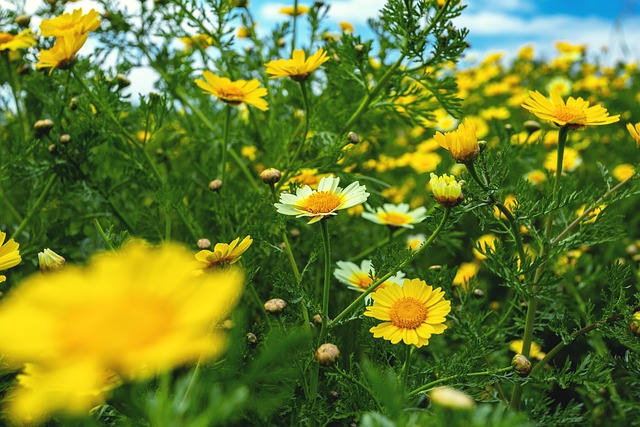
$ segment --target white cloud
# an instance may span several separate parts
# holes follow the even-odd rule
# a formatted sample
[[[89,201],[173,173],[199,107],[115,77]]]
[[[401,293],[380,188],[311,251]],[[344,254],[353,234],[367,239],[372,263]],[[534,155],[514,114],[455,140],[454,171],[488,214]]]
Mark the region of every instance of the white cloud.
[[[338,0],[327,2],[330,6],[329,15],[330,20],[336,21],[346,21],[355,24],[365,24],[367,19],[376,17],[387,0]],[[280,8],[286,6],[291,6],[291,3],[266,3],[259,9],[259,21],[265,20],[270,22],[281,21],[288,18],[279,12]]]

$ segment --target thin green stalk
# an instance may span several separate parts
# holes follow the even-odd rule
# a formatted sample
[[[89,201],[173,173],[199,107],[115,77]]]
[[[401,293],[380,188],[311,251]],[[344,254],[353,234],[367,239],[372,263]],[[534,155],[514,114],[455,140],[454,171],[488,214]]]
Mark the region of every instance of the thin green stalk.
[[[380,410],[384,410],[378,399],[377,395],[368,387],[352,375],[347,373],[341,369],[336,365],[335,366],[336,371],[345,378],[359,386],[367,392],[372,398]]]
[[[93,218],[92,222],[96,230],[100,236],[103,241],[103,242],[107,248],[108,249],[112,251],[116,251],[115,250],[109,239],[103,229],[100,223],[97,218]]]
[[[41,205],[46,197],[50,191],[56,179],[56,175],[52,174],[49,178],[45,186],[32,207],[28,212],[24,218],[10,238],[14,238],[18,236],[24,229],[28,223],[35,213],[39,211]]]
[[[323,330],[326,330],[325,325],[329,324],[329,310],[330,290],[331,268],[331,261],[330,238],[328,228],[328,219],[324,219],[320,221],[321,225],[324,251],[324,267],[322,308],[323,324]],[[324,335],[321,331],[320,341],[324,340]]]
[[[231,119],[231,107],[227,104],[225,115],[225,121],[223,133],[222,153],[221,174],[221,179],[224,187],[227,183],[226,182],[226,172],[227,156],[229,140],[229,131]]]
[[[16,114],[20,124],[20,131],[22,140],[26,142],[28,136],[30,131],[28,122],[27,121],[27,116],[23,112],[22,98],[20,98],[21,86],[19,81],[16,77],[13,67],[9,58],[8,52],[2,52],[0,54],[5,60],[8,75],[11,89],[13,95],[16,108]]]
[[[0,197],[5,205],[7,209],[14,217],[17,221],[22,222],[23,218],[7,197],[2,188],[1,186],[0,189]]]
[[[409,397],[414,396],[420,393],[427,391],[437,385],[446,382],[460,378],[491,375],[496,375],[513,370],[514,369],[510,366],[493,371],[484,371],[471,373],[452,375],[454,376],[444,377],[426,384],[414,390],[408,394]]]
[[[190,379],[182,399],[181,402],[181,406],[184,406],[187,401],[189,395],[195,383],[196,379],[199,374],[200,369],[202,360],[202,356],[200,356],[193,371]]]
[[[368,289],[357,298],[337,316],[330,322],[328,326],[331,327],[335,326],[356,308],[364,306],[363,302],[364,298],[376,289],[380,285],[402,268],[408,264],[420,254],[426,247],[430,245],[444,227],[446,222],[449,217],[451,209],[450,208],[446,208],[440,223],[425,243],[416,250],[406,259],[400,263],[388,273],[377,279],[370,285]]]
[[[363,258],[376,250],[381,247],[391,242],[395,238],[407,232],[409,229],[405,228],[401,228],[394,231],[389,235],[388,235],[383,239],[379,240],[376,244],[369,246],[364,250],[349,259],[349,261],[355,262]]]
[[[307,136],[309,129],[310,118],[311,112],[309,99],[305,83],[304,81],[300,81],[299,84],[303,101],[304,108],[305,114],[305,121],[304,128],[301,140],[291,160],[290,165],[294,165],[301,153],[306,142]]]
[[[536,270],[531,288],[531,294],[528,301],[523,338],[522,353],[527,359],[530,355],[531,344],[533,340],[533,336],[538,300],[536,296],[538,282],[542,274],[543,264]],[[568,127],[564,126],[560,128],[558,139],[558,147],[556,172],[552,195],[556,200],[556,205],[559,205],[560,199],[559,190],[562,171],[564,148],[566,143],[568,131]],[[523,390],[523,386],[519,383],[515,385],[511,398],[510,406],[514,411],[518,411],[520,407]],[[544,232],[545,241],[549,241],[552,228],[553,220],[555,211],[551,211],[548,216]]]
[[[295,50],[296,46],[296,32],[297,24],[298,4],[298,0],[294,0],[293,15],[292,37],[291,44],[291,49],[292,55]]]
[[[410,369],[410,361],[411,357],[414,347],[413,345],[406,345],[405,360],[402,369],[402,387],[403,393],[407,393],[408,380]]]

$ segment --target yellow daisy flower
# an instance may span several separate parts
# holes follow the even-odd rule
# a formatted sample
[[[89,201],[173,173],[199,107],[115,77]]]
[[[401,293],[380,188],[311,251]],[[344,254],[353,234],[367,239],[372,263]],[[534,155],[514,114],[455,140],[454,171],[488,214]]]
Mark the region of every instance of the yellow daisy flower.
[[[267,101],[262,98],[267,95],[267,89],[260,86],[260,82],[255,79],[248,81],[242,80],[232,81],[228,78],[224,77],[220,77],[206,70],[202,73],[205,81],[197,79],[195,82],[204,92],[215,96],[219,99],[231,105],[236,106],[243,102],[264,111],[268,110],[268,106]]]
[[[282,193],[280,196],[279,203],[274,204],[278,213],[300,217],[311,217],[308,225],[329,217],[336,215],[338,210],[346,209],[365,202],[369,195],[366,191],[366,187],[362,185],[357,181],[352,183],[344,189],[338,187],[340,179],[332,175],[321,179],[317,190],[313,190],[308,186],[297,189],[296,194]]]
[[[247,250],[252,243],[251,237],[247,236],[239,243],[239,237],[234,240],[229,244],[223,243],[217,243],[215,246],[213,251],[205,250],[198,252],[195,256],[196,260],[195,264],[195,268],[201,270],[207,270],[212,269],[225,268],[232,264],[236,263],[240,259],[242,254]]]
[[[460,264],[460,265],[453,280],[453,286],[461,286],[465,291],[468,289],[471,278],[476,276],[480,268],[480,264],[476,262],[464,262]]]
[[[481,248],[485,253],[495,250],[495,243],[498,239],[498,237],[492,233],[488,233],[481,236],[476,240],[475,245],[472,251],[477,260],[483,260],[487,259],[487,256],[475,248],[477,247]]]
[[[55,45],[49,50],[40,51],[38,62],[36,65],[36,69],[45,68],[50,68],[49,74],[51,74],[55,68],[63,69],[69,69],[73,64],[75,60],[75,56],[82,47],[88,38],[88,34],[70,34],[68,35],[57,39]]]
[[[435,200],[440,204],[446,207],[452,207],[456,206],[462,202],[464,198],[461,189],[461,184],[459,183],[454,175],[443,174],[442,176],[436,176],[433,172],[430,175],[430,180],[429,184]]]
[[[273,60],[265,64],[267,74],[271,74],[270,78],[290,77],[296,81],[303,81],[307,79],[312,72],[325,62],[330,59],[321,47],[318,51],[305,60],[305,52],[301,49],[297,49],[293,51],[292,59],[288,60],[284,59]]]
[[[542,352],[540,346],[536,343],[532,341],[530,349],[530,355],[528,356],[541,360],[546,356],[546,353]],[[509,346],[509,349],[517,354],[522,354],[523,340],[519,339],[511,342]]]
[[[562,171],[570,172],[574,170],[582,164],[582,160],[578,151],[570,147],[565,147],[563,158],[562,157],[563,162]],[[550,173],[555,173],[557,166],[557,151],[553,151],[548,153],[545,159],[544,164],[544,168],[550,171]]]
[[[285,6],[280,8],[279,11],[282,15],[283,14],[291,16],[299,16],[305,14],[307,14],[310,10],[308,6],[299,4],[298,6],[297,4],[297,10],[292,6]]]
[[[617,166],[612,170],[612,176],[619,181],[623,181],[634,175],[635,171],[634,165],[629,164],[621,164]]]
[[[4,32],[0,32],[0,51],[11,51],[13,52],[19,49],[25,49],[34,45],[37,43],[32,34],[31,29],[27,29],[16,35]]]
[[[32,394],[23,408],[27,416],[31,410],[44,416],[43,410],[78,411],[78,401],[86,411],[95,403],[77,395],[104,385],[106,372],[116,372],[124,379],[145,379],[186,363],[205,360],[220,354],[225,349],[225,336],[219,328],[211,329],[226,318],[239,299],[243,285],[243,276],[237,269],[230,269],[217,274],[195,275],[188,265],[193,256],[181,247],[169,243],[154,249],[140,242],[131,242],[121,252],[96,255],[87,267],[69,267],[55,274],[47,275],[36,274],[22,282],[0,303],[0,351],[7,359],[17,363],[32,363],[43,368],[40,379],[32,379],[37,383],[46,382],[42,390],[16,389],[16,400],[23,391]],[[47,399],[52,396],[52,390],[59,390],[76,397],[50,403]],[[69,383],[78,385],[77,391],[69,387]]]
[[[22,259],[19,252],[19,245],[13,238],[5,242],[6,237],[6,233],[0,231],[0,271],[6,270],[15,266],[19,264]],[[6,276],[0,274],[0,283],[6,281]]]
[[[396,284],[390,284],[372,294],[374,305],[366,307],[365,316],[373,317],[384,322],[371,328],[374,338],[383,338],[395,345],[401,341],[408,345],[414,345],[418,348],[429,344],[430,335],[443,333],[447,327],[444,323],[447,315],[451,309],[451,302],[444,299],[444,292],[439,288],[434,289],[423,281],[419,279],[405,279],[402,287]]]
[[[367,211],[362,213],[362,217],[375,223],[399,228],[400,227],[412,229],[414,224],[422,222],[426,217],[427,210],[422,206],[413,210],[409,210],[410,208],[409,204],[401,203],[397,205],[391,204],[383,204],[383,207],[379,207],[374,211],[367,205]]]
[[[347,33],[353,33],[355,29],[354,28],[353,24],[352,24],[348,22],[343,21],[339,22],[339,24],[340,27],[342,32]]]
[[[40,25],[40,32],[43,37],[64,37],[73,34],[84,34],[88,32],[96,30],[100,24],[100,14],[93,9],[83,16],[82,9],[77,9],[72,12],[64,14],[54,18],[42,21]]]
[[[630,134],[634,139],[635,140],[638,147],[639,149],[640,147],[640,122],[634,125],[630,123],[626,124],[627,129]]]
[[[465,121],[454,131],[442,133],[437,131],[434,138],[440,146],[448,150],[456,162],[461,163],[471,162],[477,158],[480,152],[476,134],[475,122],[465,118]]]
[[[565,103],[558,93],[552,91],[550,94],[551,100],[545,97],[537,91],[529,91],[529,97],[521,106],[528,110],[540,118],[552,122],[558,126],[566,126],[571,129],[578,129],[592,125],[604,125],[614,123],[619,121],[619,115],[614,116],[610,116],[606,109],[599,105],[589,106],[590,103],[580,98],[569,97]]]
[[[375,277],[375,271],[370,260],[363,260],[360,266],[352,262],[338,261],[337,264],[338,268],[334,272],[334,277],[340,282],[346,285],[351,289],[357,291],[362,292],[366,291],[373,282]],[[380,290],[389,283],[393,283],[398,285],[402,285],[404,278],[404,273],[398,272],[376,288],[376,292]]]

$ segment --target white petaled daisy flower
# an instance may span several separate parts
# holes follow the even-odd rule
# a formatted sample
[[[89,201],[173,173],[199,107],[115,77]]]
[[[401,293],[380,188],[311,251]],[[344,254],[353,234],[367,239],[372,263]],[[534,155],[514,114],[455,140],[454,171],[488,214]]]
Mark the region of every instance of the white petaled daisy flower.
[[[411,235],[407,236],[406,241],[407,247],[413,251],[417,250],[420,246],[426,242],[426,236],[423,234],[417,234],[415,235]]]
[[[393,227],[414,228],[413,224],[419,223],[425,219],[427,210],[423,206],[411,211],[409,205],[405,203],[401,203],[397,205],[391,204],[385,204],[374,211],[371,207],[367,206],[368,212],[363,212],[362,217],[376,223]]]
[[[375,271],[370,260],[363,260],[360,266],[352,262],[338,261],[337,264],[338,268],[334,271],[334,275],[337,280],[346,285],[351,289],[361,292],[366,291],[373,282],[375,278]],[[382,289],[386,284],[393,283],[400,285],[402,285],[404,278],[404,273],[398,272],[397,274],[389,278],[382,284],[378,286],[377,290]]]
[[[331,175],[321,179],[316,191],[307,185],[297,190],[296,194],[284,193],[280,195],[279,203],[274,204],[278,213],[300,217],[311,217],[309,224],[319,221],[324,218],[336,215],[338,210],[347,209],[365,202],[370,194],[366,192],[366,187],[362,185],[357,181],[351,184],[344,189],[338,186],[340,181],[338,177]]]

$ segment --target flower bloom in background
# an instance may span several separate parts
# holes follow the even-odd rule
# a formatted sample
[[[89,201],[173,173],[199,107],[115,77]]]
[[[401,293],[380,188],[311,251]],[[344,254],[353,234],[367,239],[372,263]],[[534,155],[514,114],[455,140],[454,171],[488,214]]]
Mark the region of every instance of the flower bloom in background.
[[[563,162],[562,171],[570,172],[575,170],[577,168],[582,164],[582,159],[578,151],[570,147],[565,147],[563,158],[562,157]],[[557,151],[553,151],[548,153],[545,159],[544,164],[544,168],[548,170],[551,173],[555,173],[557,166]]]
[[[354,28],[353,24],[344,21],[340,21],[339,24],[341,31],[345,33],[353,33],[355,29]]]
[[[64,268],[66,264],[65,258],[59,255],[51,249],[47,248],[42,252],[38,252],[38,261],[40,270],[42,273],[46,273],[58,271]]]
[[[476,128],[474,122],[466,118],[461,125],[454,131],[442,133],[437,131],[434,138],[440,146],[448,150],[453,159],[459,163],[466,163],[471,162],[477,158],[480,152],[479,146],[476,134]]]
[[[366,291],[376,278],[374,269],[370,260],[363,260],[360,266],[352,262],[338,261],[337,264],[338,268],[334,272],[334,276],[337,280],[346,285],[351,289],[357,291],[362,292]],[[404,273],[398,272],[376,288],[377,292],[389,283],[393,283],[401,286],[404,279]]]
[[[542,352],[540,345],[534,342],[531,342],[530,353],[529,357],[541,360],[546,356],[546,353]],[[518,339],[513,341],[509,345],[509,349],[517,354],[521,354],[523,346],[523,340]]]
[[[443,174],[442,176],[436,176],[434,173],[430,173],[430,182],[429,182],[434,199],[443,206],[449,208],[459,205],[464,199],[461,189],[461,184],[459,183],[454,175]]]
[[[301,49],[294,50],[292,58],[288,60],[284,59],[273,60],[265,64],[267,74],[271,74],[270,78],[278,78],[289,77],[298,82],[306,80],[312,72],[321,66],[325,62],[330,59],[321,47],[316,53],[305,59],[305,52]]]
[[[42,21],[40,25],[40,32],[43,37],[64,37],[70,34],[84,34],[96,30],[99,26],[101,22],[99,13],[93,9],[83,16],[82,9],[77,9],[72,12],[64,14],[54,18]]]
[[[297,9],[292,6],[288,6],[282,7],[279,10],[280,13],[283,14],[290,16],[299,16],[305,14],[306,14],[310,11],[309,6],[297,4]]]
[[[312,189],[317,189],[318,185],[322,178],[329,176],[331,174],[319,174],[316,168],[311,169],[307,168],[305,169],[301,169],[298,174],[290,178],[287,182],[282,188],[287,191],[291,186],[292,183],[295,183],[301,186],[309,185]]]
[[[423,281],[419,279],[405,279],[402,287],[396,284],[390,284],[372,294],[374,305],[366,307],[365,315],[384,322],[369,329],[375,338],[383,338],[395,345],[401,341],[408,345],[414,345],[418,348],[429,344],[430,335],[443,333],[447,327],[444,323],[447,315],[451,309],[451,302],[444,298],[444,292],[439,288],[434,289]]]
[[[537,91],[529,91],[529,97],[521,106],[528,110],[540,118],[551,122],[561,127],[566,126],[570,129],[580,129],[586,126],[611,124],[619,121],[619,115],[614,116],[610,116],[607,110],[599,105],[589,106],[590,103],[580,98],[569,97],[565,103],[558,93],[553,91],[550,94],[550,99],[545,97]]]
[[[65,70],[70,68],[75,63],[75,56],[82,47],[88,38],[88,34],[70,34],[57,40],[52,48],[48,50],[40,51],[38,62],[36,65],[36,69],[45,68],[50,68],[49,74],[51,74],[55,68],[57,68]]]
[[[237,106],[243,102],[264,111],[268,110],[268,106],[267,102],[263,97],[267,95],[267,89],[260,86],[260,82],[255,79],[248,81],[242,80],[232,81],[228,78],[224,77],[220,77],[206,70],[202,73],[205,81],[196,79],[195,82],[204,92],[212,95],[232,106]]]
[[[476,241],[473,249],[473,253],[477,260],[484,260],[487,258],[484,253],[495,250],[495,243],[498,239],[497,236],[491,233],[480,236]],[[483,251],[481,252],[476,248],[479,248]]]
[[[10,239],[5,242],[6,236],[5,232],[0,231],[0,271],[6,270],[15,266],[19,264],[22,259],[19,252],[19,245],[14,239]],[[5,282],[6,280],[6,276],[0,274],[0,283]]]
[[[413,251],[417,250],[420,246],[426,242],[426,236],[423,234],[414,234],[416,235],[411,235],[407,236],[406,241],[407,248]]]
[[[625,163],[626,164],[621,164],[615,167],[612,171],[612,176],[619,181],[623,181],[631,177],[635,174],[635,169],[633,165]]]
[[[518,202],[513,194],[508,194],[505,198],[503,204],[512,215],[514,211],[514,209],[518,206]],[[507,220],[506,216],[494,205],[493,212],[495,218],[503,220]]]
[[[229,244],[223,243],[217,243],[215,246],[213,251],[207,250],[202,250],[195,255],[196,260],[195,265],[195,269],[207,271],[221,268],[225,268],[235,263],[240,259],[242,254],[249,248],[252,243],[251,236],[246,236],[241,243],[239,237],[234,240]]]
[[[453,280],[453,286],[461,286],[464,290],[468,290],[471,278],[476,276],[480,268],[480,264],[476,262],[464,262],[460,264],[460,265]]]
[[[476,405],[474,400],[469,396],[463,392],[451,387],[446,386],[442,387],[438,387],[433,389],[429,392],[429,396],[432,403],[439,406],[449,408],[456,410],[468,410],[473,409]]]
[[[317,190],[313,190],[308,185],[298,189],[295,194],[283,193],[280,196],[279,203],[274,204],[278,213],[300,217],[311,217],[308,225],[329,217],[336,215],[338,210],[346,209],[364,203],[370,194],[366,192],[366,187],[362,185],[357,181],[352,183],[344,189],[338,187],[340,179],[332,175],[321,179]]]
[[[190,50],[195,47],[199,47],[200,48],[205,49],[211,46],[214,41],[212,37],[208,35],[204,34],[195,34],[197,35],[189,36],[179,37],[179,40],[185,45],[184,50],[185,52]]]
[[[27,29],[16,35],[4,32],[0,32],[0,52],[5,51],[9,51],[13,52],[20,49],[25,49],[37,44],[37,43],[30,29]]]
[[[362,217],[375,223],[385,225],[396,228],[414,228],[414,224],[422,222],[426,217],[427,210],[422,206],[413,210],[410,210],[410,206],[404,202],[397,205],[391,204],[383,204],[383,207],[379,207],[374,211],[367,205],[367,211],[362,213]]]
[[[631,136],[633,137],[636,143],[638,148],[640,148],[640,122],[634,125],[630,123],[627,124],[626,127]]]
[[[131,242],[121,252],[96,255],[87,267],[69,267],[55,274],[31,276],[14,289],[0,304],[0,353],[13,363],[32,364],[24,373],[9,399],[9,410],[17,418],[38,421],[54,411],[85,412],[104,399],[104,394],[114,382],[114,373],[124,380],[145,379],[178,366],[219,355],[225,348],[225,337],[219,328],[211,329],[227,316],[240,298],[243,285],[243,275],[239,270],[229,269],[213,274],[195,275],[189,264],[193,256],[181,247],[171,244],[153,248],[140,242]]]

